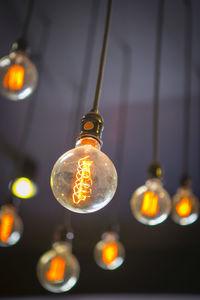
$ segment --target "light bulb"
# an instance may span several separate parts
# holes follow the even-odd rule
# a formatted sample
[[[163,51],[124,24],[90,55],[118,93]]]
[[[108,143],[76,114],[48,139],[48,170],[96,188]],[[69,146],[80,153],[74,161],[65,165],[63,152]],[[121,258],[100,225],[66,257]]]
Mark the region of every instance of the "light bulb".
[[[171,216],[173,220],[177,223],[181,225],[188,225],[194,223],[197,219],[199,215],[199,202],[196,196],[194,196],[190,188],[184,187],[180,187],[177,192],[174,196],[172,200],[172,211]]]
[[[39,260],[37,266],[37,276],[40,283],[46,290],[56,293],[60,293],[65,292],[71,289],[76,283],[79,277],[80,268],[77,260],[75,256],[71,252],[70,245],[66,242],[61,241],[53,244],[52,249],[43,254]]]
[[[161,179],[155,178],[151,178],[142,186],[137,189],[133,194],[131,200],[131,206],[132,212],[136,219],[140,222],[147,225],[155,225],[159,224],[165,220],[168,216],[170,212],[171,208],[171,202],[170,197],[166,190],[163,188]]]
[[[11,100],[16,101],[22,100],[26,98],[32,94],[36,87],[38,78],[38,73],[36,68],[34,64],[29,59],[24,51],[18,51],[12,51],[9,55],[4,57],[0,59],[0,93],[4,96]]]
[[[0,246],[5,247],[11,246],[17,243],[21,237],[23,230],[23,224],[21,219],[18,215],[14,206],[9,204],[2,206],[1,210],[0,211]]]
[[[24,177],[21,177],[17,178],[13,181],[10,182],[9,186],[13,195],[19,198],[26,199],[28,199],[36,195],[37,193],[37,187],[35,183],[31,180],[28,178]]]
[[[56,199],[66,208],[74,212],[81,213],[90,213],[99,210],[109,203],[113,197],[115,193],[117,185],[117,172],[112,162],[104,153],[100,151],[100,145],[95,138],[88,137],[79,139],[75,148],[65,153],[58,159],[53,168],[51,176],[51,188]]]
[[[97,265],[106,270],[112,270],[116,269],[121,266],[121,265],[124,261],[125,257],[125,251],[124,247],[118,240],[118,235],[114,232],[107,232],[102,235],[102,240],[97,243],[94,249],[94,258],[97,264]]]

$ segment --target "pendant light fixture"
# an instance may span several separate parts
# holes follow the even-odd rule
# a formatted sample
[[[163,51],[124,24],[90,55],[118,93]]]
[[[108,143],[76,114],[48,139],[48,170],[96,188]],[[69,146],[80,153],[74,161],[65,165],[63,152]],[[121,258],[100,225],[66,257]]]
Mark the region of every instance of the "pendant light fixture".
[[[131,209],[133,214],[138,221],[144,224],[149,225],[155,225],[159,224],[165,220],[168,216],[170,212],[171,208],[171,202],[170,197],[166,190],[163,188],[162,179],[162,168],[158,160],[158,144],[159,114],[160,80],[161,59],[162,47],[163,24],[164,14],[164,0],[160,0],[159,3],[158,11],[156,51],[155,75],[154,96],[154,107],[153,130],[153,161],[148,168],[148,174],[149,178],[144,185],[138,188],[133,194],[131,201]]]
[[[198,219],[199,213],[199,201],[195,195],[192,192],[191,186],[192,184],[190,176],[188,174],[189,155],[190,137],[190,129],[191,119],[190,115],[191,109],[191,77],[192,67],[191,69],[192,61],[192,5],[190,0],[184,0],[185,16],[185,59],[184,82],[184,106],[183,131],[184,135],[183,144],[183,174],[180,181],[180,185],[176,193],[173,198],[172,207],[172,211],[171,216],[174,221],[180,225],[188,225],[194,223]]]
[[[7,203],[3,205],[0,210],[0,246],[3,247],[7,247],[15,245],[20,239],[22,235],[23,231],[23,224],[21,219],[18,214],[17,209],[14,204],[14,202],[13,198],[9,196],[9,197],[6,202]]]
[[[101,138],[103,129],[103,120],[98,110],[100,94],[101,90],[106,53],[111,13],[111,0],[109,0],[108,4],[106,22],[102,49],[98,76],[95,96],[93,106],[90,112],[84,116],[81,121],[81,131],[79,136],[77,139],[75,148],[65,153],[58,159],[53,168],[51,176],[51,187],[54,195],[58,202],[66,208],[74,212],[81,213],[89,213],[94,212],[102,208],[110,202],[114,195],[117,185],[117,172],[112,162],[104,153],[100,151],[102,144]]]
[[[60,293],[68,291],[75,285],[79,278],[80,268],[79,263],[75,256],[72,253],[72,242],[73,236],[72,232],[68,231],[64,225],[55,232],[54,241],[51,249],[44,253],[40,258],[37,265],[37,276],[39,281],[43,288],[51,292],[56,293]]]
[[[0,59],[0,93],[7,98],[14,101],[19,101],[24,99],[31,95],[35,89],[37,84],[38,78],[38,74],[37,70],[35,66],[27,56],[27,42],[26,38],[28,29],[32,14],[34,0],[29,0],[28,8],[27,13],[22,32],[20,38],[13,43],[10,54]]]

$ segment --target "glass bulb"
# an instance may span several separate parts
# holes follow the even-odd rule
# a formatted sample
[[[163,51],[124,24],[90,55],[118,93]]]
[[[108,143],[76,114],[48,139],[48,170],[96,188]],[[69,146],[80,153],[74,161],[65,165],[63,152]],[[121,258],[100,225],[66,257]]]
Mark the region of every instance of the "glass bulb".
[[[159,224],[165,220],[168,216],[170,212],[171,208],[171,202],[170,197],[166,190],[163,188],[161,180],[156,178],[153,178],[148,180],[145,184],[137,189],[133,194],[131,201],[131,206],[132,212],[136,219],[140,222],[147,225],[155,225]]]
[[[37,194],[38,188],[37,190],[37,185],[31,180],[29,178],[23,177],[19,177],[9,183],[9,186],[11,191],[13,195],[19,198],[26,199],[28,199],[35,196]]]
[[[11,100],[16,101],[22,100],[26,98],[32,94],[36,87],[38,78],[38,73],[36,68],[34,64],[30,60],[27,56],[25,52],[21,51],[12,51],[9,55],[4,57],[0,59],[0,93],[4,96]]]
[[[172,200],[172,211],[171,216],[173,220],[177,223],[181,225],[188,225],[194,223],[197,219],[199,215],[199,202],[196,196],[194,196],[190,188],[180,187],[177,192],[174,196]]]
[[[17,243],[21,237],[23,230],[23,224],[21,219],[18,215],[14,206],[9,204],[8,206],[8,204],[3,206],[2,207],[0,211],[0,246],[5,247],[11,246]]]
[[[112,162],[104,153],[99,150],[100,148],[99,144],[94,138],[85,138],[78,141],[75,148],[65,153],[58,159],[53,168],[51,176],[51,188],[56,199],[66,208],[74,212],[81,213],[90,213],[99,210],[109,203],[113,197],[115,193],[117,185],[117,172]]]
[[[71,289],[76,283],[79,277],[80,269],[79,264],[75,256],[71,254],[71,249],[69,244],[65,242],[57,242],[53,244],[52,249],[43,254],[39,260],[37,266],[37,273],[38,279],[41,285],[46,289],[51,292],[58,293],[65,292]]]
[[[124,261],[125,257],[125,251],[124,247],[118,240],[118,235],[114,232],[107,232],[102,235],[102,240],[97,243],[94,249],[94,258],[97,264],[97,265],[106,270],[113,270],[121,266]]]

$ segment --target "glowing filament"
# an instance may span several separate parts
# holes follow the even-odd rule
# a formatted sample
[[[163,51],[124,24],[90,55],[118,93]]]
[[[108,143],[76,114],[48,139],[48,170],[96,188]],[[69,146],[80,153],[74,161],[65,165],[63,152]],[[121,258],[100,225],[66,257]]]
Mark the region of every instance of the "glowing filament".
[[[176,209],[177,213],[180,217],[187,217],[191,214],[192,206],[190,200],[186,197],[184,198],[182,198],[180,202],[176,205]]]
[[[54,281],[63,280],[64,276],[66,262],[63,258],[59,257],[54,257],[51,261],[51,263],[50,268],[48,272],[46,272],[46,278],[50,281]]]
[[[12,65],[8,70],[4,78],[3,83],[3,84],[5,88],[9,88],[11,90],[19,90],[23,87],[24,79],[24,69],[22,66],[18,65]]]
[[[142,205],[141,212],[145,215],[152,217],[153,217],[157,214],[159,209],[158,202],[158,196],[152,191],[149,191],[145,192]]]
[[[75,204],[79,204],[81,201],[85,201],[90,197],[91,191],[92,182],[91,175],[91,166],[93,162],[86,159],[90,156],[86,156],[82,158],[81,158],[78,163],[78,166],[76,174],[76,180],[73,189],[73,201]]]
[[[104,263],[104,264],[108,265],[112,263],[117,258],[118,254],[118,250],[117,243],[115,242],[109,242],[111,243],[107,243],[103,248],[102,253],[102,260]]]
[[[7,242],[9,237],[10,237],[12,230],[13,226],[14,218],[12,215],[8,214],[4,214],[1,216],[0,233],[0,240],[3,242]]]

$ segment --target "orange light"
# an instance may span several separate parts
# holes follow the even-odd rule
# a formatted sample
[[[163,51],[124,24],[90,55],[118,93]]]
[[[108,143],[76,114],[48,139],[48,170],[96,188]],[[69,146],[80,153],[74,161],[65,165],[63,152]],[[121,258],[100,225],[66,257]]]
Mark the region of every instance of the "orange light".
[[[19,90],[23,87],[24,79],[24,69],[22,66],[18,65],[12,65],[8,70],[4,78],[3,83],[3,84],[5,88],[9,88],[11,90]]]
[[[66,262],[63,258],[59,257],[54,257],[51,261],[51,263],[49,271],[46,272],[46,278],[50,281],[54,281],[63,280],[64,276]]]
[[[104,264],[108,265],[110,264],[117,258],[118,254],[118,250],[117,243],[115,242],[109,242],[111,243],[107,243],[103,248],[102,253],[102,260],[104,263]]]
[[[81,158],[78,163],[78,166],[76,174],[76,180],[73,189],[73,201],[75,204],[79,204],[81,201],[85,201],[90,197],[91,191],[92,182],[91,175],[91,166],[93,162],[86,159],[90,156],[86,156],[82,158]]]
[[[9,237],[10,237],[12,230],[13,226],[14,218],[12,215],[8,214],[4,214],[1,216],[0,233],[0,240],[3,242],[7,242]]]
[[[149,191],[145,192],[142,205],[141,212],[145,215],[152,217],[156,215],[157,214],[159,209],[158,202],[158,196],[152,191]]]
[[[184,198],[182,198],[180,202],[176,205],[176,209],[177,213],[180,217],[187,217],[191,214],[192,206],[190,200],[186,197]]]

